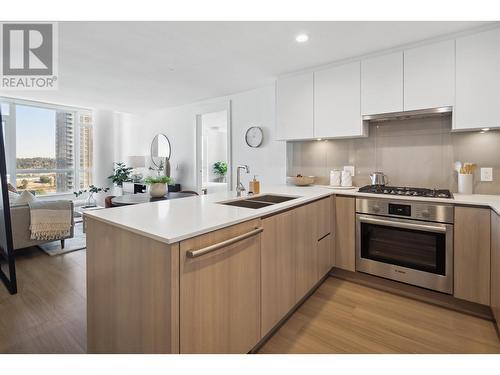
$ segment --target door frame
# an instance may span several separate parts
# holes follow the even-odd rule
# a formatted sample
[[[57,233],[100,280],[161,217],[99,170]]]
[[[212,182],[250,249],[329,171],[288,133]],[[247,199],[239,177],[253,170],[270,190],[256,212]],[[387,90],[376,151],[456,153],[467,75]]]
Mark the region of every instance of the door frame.
[[[202,145],[201,141],[202,135],[202,128],[201,117],[205,114],[216,112],[226,111],[227,121],[227,157],[228,169],[226,177],[228,191],[232,191],[232,141],[231,104],[231,100],[220,101],[206,104],[195,111],[195,118],[196,152],[195,157],[196,191],[201,194],[202,184]]]

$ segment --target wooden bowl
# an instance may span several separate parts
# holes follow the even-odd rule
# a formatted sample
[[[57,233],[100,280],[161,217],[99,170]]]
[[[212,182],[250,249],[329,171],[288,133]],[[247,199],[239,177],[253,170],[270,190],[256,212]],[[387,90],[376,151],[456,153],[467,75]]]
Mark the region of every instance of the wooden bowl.
[[[295,177],[288,177],[288,181],[293,184],[297,186],[306,186],[311,185],[314,183],[315,177],[313,176],[302,176],[298,177],[294,176]]]

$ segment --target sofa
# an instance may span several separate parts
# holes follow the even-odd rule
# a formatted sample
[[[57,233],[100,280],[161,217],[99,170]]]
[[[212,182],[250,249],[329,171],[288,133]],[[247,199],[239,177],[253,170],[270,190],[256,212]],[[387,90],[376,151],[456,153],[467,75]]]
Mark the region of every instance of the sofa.
[[[48,241],[44,240],[32,240],[30,230],[30,209],[27,204],[17,205],[10,205],[12,229],[13,245],[15,250],[38,245],[59,240],[61,243],[62,248],[64,248],[64,240],[74,236],[74,213],[73,202],[71,202],[71,228],[69,236]]]

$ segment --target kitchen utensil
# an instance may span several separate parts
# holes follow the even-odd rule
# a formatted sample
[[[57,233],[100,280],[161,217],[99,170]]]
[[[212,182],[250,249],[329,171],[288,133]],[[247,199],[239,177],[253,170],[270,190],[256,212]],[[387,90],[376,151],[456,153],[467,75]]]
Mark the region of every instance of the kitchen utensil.
[[[386,185],[386,179],[387,181],[386,175],[382,172],[373,172],[373,173],[369,175],[371,180],[371,184],[374,185]]]
[[[288,177],[288,182],[289,182],[297,186],[306,186],[311,185],[314,183],[315,177],[313,176],[306,176],[298,175],[294,177]]]
[[[458,173],[460,173],[460,171],[462,167],[462,162],[458,161],[456,161],[454,165],[455,167],[455,171]]]
[[[333,186],[340,186],[341,184],[341,177],[342,175],[340,170],[333,170],[331,171],[330,172],[330,185]]]
[[[477,167],[477,165],[473,163],[464,163],[462,167],[460,169],[459,173],[464,174],[473,174]]]

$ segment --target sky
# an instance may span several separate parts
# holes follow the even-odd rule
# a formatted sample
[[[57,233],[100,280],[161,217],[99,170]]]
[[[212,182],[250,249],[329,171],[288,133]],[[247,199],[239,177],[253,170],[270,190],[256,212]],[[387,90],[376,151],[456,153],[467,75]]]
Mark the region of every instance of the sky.
[[[16,105],[16,158],[44,157],[50,157],[55,158],[55,134],[56,114],[56,110],[28,106]]]

